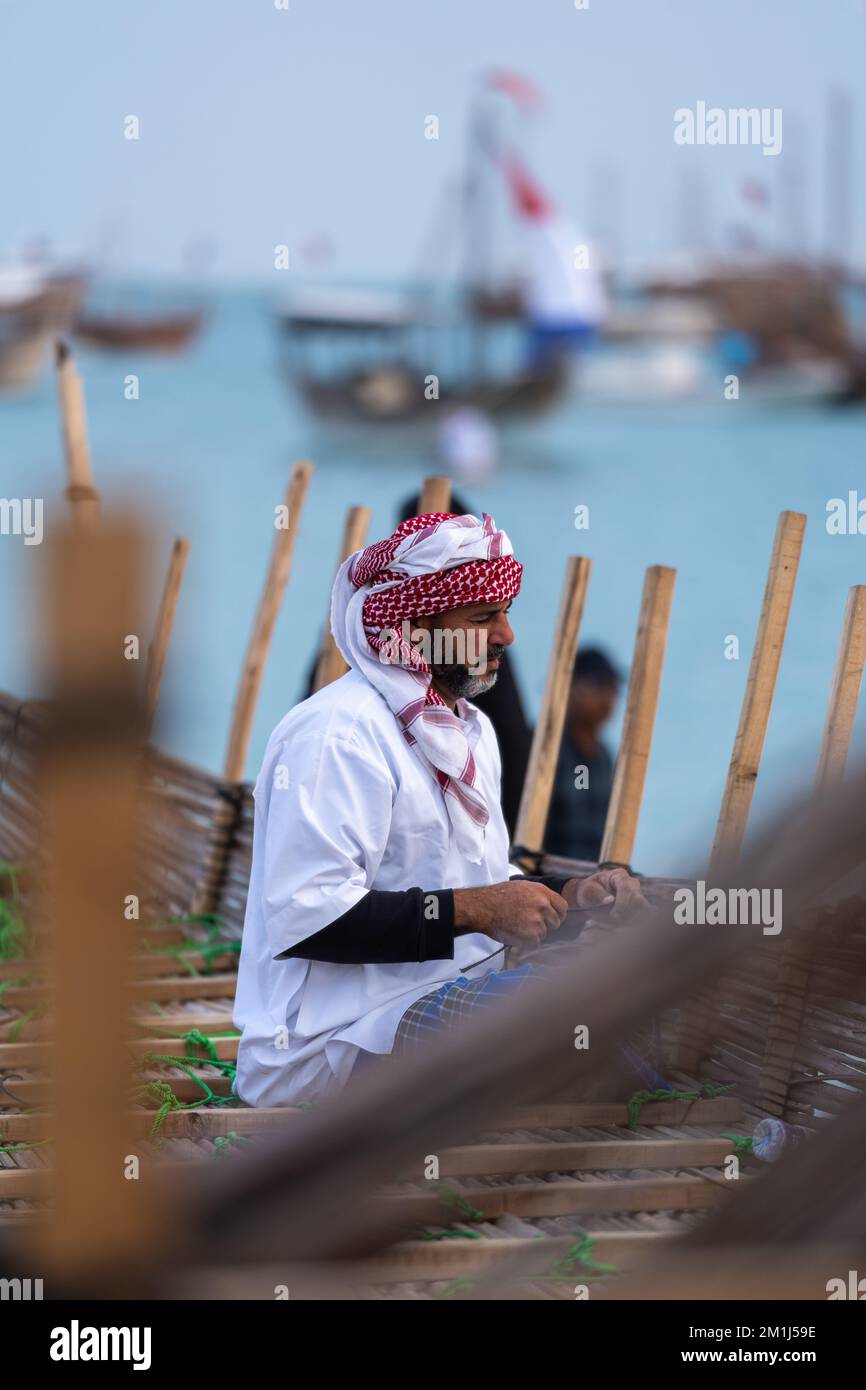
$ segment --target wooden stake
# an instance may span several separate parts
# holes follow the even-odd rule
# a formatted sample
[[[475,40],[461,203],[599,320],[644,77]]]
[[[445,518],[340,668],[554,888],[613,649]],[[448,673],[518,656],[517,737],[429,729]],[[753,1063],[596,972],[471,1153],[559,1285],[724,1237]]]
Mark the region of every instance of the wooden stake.
[[[548,817],[565,716],[566,706],[591,568],[591,560],[583,557],[569,557],[567,564],[540,714],[535,731],[515,831],[515,845],[518,850],[541,851]]]
[[[644,788],[656,714],[676,573],[674,569],[656,566],[646,570],[633,659],[629,680],[622,739],[615,767],[611,796],[600,853],[600,863],[609,860],[630,864],[633,852]]]
[[[816,781],[817,789],[826,789],[840,782],[844,774],[854,723],[866,653],[866,586],[858,585],[849,588],[843,624],[831,686],[831,691],[820,751]]]
[[[451,480],[443,476],[428,476],[424,482],[420,498],[418,515],[424,515],[435,512],[449,512],[451,505]]]
[[[224,767],[225,781],[238,782],[242,780],[255,709],[269,647],[289,576],[301,513],[313,470],[312,463],[303,461],[296,464],[289,483],[285,503],[288,516],[288,526],[276,530],[268,572],[245,657],[236,699]]]
[[[344,674],[348,668],[334,641],[330,625],[330,610],[326,619],[321,647],[314,680],[313,689],[317,691]],[[370,508],[363,506],[353,506],[348,509],[341,545],[337,569],[356,551],[363,547],[369,526],[371,515]]]
[[[719,817],[710,865],[710,875],[719,870],[720,863],[736,858],[742,845],[764,744],[801,552],[806,521],[805,515],[786,511],[779,516],[746,688]]]
[[[56,363],[59,403],[67,478],[66,496],[71,505],[74,524],[83,529],[93,529],[99,522],[100,496],[93,486],[83,387],[68,345],[59,340],[56,346]]]
[[[746,828],[770,714],[807,519],[803,514],[785,511],[779,514],[757,632],[708,872],[711,879],[739,855]],[[695,1076],[718,1028],[718,993],[712,988],[682,1008],[674,1065]]]
[[[134,1271],[153,1224],[145,1210],[144,1184],[128,1180],[124,1167],[133,1148],[127,1118],[132,1078],[127,1044],[129,1024],[129,940],[123,917],[123,902],[136,881],[140,763],[143,707],[137,663],[124,659],[124,633],[140,631],[145,548],[142,532],[129,523],[115,523],[86,536],[76,529],[53,535],[49,549],[50,575],[44,658],[54,695],[53,720],[40,774],[50,836],[49,920],[51,926],[55,1031],[53,1132],[56,1143],[55,1217],[42,1233],[44,1259],[58,1280],[87,1279],[116,1265]],[[99,1000],[100,1027],[92,1028],[93,1001]]]
[[[153,637],[148,652],[145,701],[147,728],[152,725],[159,697],[161,682],[183,576],[191,544],[184,538],[177,538],[173,545],[167,574],[162,594]]]

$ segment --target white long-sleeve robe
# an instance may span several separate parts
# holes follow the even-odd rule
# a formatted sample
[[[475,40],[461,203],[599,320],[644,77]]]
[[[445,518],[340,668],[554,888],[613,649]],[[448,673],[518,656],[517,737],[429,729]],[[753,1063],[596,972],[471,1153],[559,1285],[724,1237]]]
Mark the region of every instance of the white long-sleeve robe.
[[[501,944],[481,933],[457,936],[453,960],[367,965],[337,964],[274,957],[334,922],[372,889],[395,891],[416,887],[429,890],[489,885],[509,878],[508,835],[500,807],[500,756],[490,719],[466,701],[460,705],[477,768],[477,783],[490,812],[482,861],[473,865],[458,852],[440,786],[407,741],[386,702],[362,675],[352,671],[288,713],[272,734],[256,784],[253,857],[234,1016],[241,1033],[236,1090],[249,1105],[280,1105],[321,1098],[346,1083],[360,1049],[379,1054],[391,1052],[399,1019],[412,1002],[458,974],[481,974],[504,965]]]

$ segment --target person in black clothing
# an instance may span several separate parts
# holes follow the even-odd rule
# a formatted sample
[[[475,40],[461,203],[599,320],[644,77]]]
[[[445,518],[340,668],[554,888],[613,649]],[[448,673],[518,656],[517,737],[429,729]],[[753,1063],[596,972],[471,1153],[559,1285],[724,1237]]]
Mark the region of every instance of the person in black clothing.
[[[623,678],[604,652],[595,647],[578,652],[573,673],[544,847],[548,853],[591,862],[598,862],[612,784],[613,758],[599,736],[600,730],[614,712]]]

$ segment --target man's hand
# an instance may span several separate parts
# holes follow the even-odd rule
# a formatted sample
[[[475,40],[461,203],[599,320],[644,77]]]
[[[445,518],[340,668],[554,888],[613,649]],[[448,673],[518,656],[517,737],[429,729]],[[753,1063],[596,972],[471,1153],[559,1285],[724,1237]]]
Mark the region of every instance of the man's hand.
[[[602,869],[587,877],[570,879],[564,886],[562,892],[569,908],[588,908],[593,906],[610,905],[612,918],[620,919],[632,916],[647,906],[640,889],[639,881],[624,868]]]
[[[530,947],[540,944],[550,931],[559,927],[567,912],[568,905],[565,899],[542,884],[517,879],[485,887],[454,890],[455,930],[458,934],[477,931],[509,945]]]

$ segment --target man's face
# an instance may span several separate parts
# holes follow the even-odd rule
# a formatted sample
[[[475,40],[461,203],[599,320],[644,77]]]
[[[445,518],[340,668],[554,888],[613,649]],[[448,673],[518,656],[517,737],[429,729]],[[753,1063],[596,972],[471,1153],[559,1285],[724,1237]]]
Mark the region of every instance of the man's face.
[[[455,697],[473,698],[495,685],[499,667],[499,660],[505,648],[514,642],[514,634],[507,615],[511,605],[511,599],[500,602],[466,605],[435,616],[417,619],[412,626],[429,634],[430,648],[429,664],[436,681]]]
[[[596,728],[607,722],[615,708],[619,691],[619,682],[612,678],[583,676],[573,680],[569,693],[568,716],[580,723]]]

